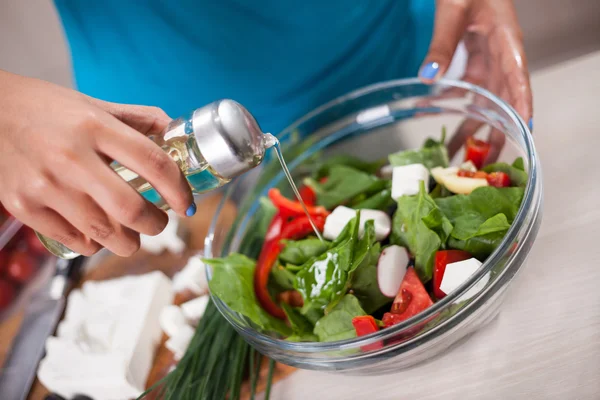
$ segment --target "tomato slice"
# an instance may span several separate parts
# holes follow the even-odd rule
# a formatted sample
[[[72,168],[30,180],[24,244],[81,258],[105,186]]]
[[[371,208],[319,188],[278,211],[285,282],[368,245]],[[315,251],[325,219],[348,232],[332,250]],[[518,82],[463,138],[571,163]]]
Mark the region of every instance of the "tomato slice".
[[[471,137],[467,139],[466,144],[465,161],[470,161],[474,164],[477,169],[481,168],[487,158],[490,151],[491,145],[487,142]]]
[[[357,336],[363,336],[379,331],[379,328],[373,316],[368,315],[366,316],[360,316],[352,318],[352,323],[355,329]],[[380,349],[383,347],[383,341],[378,341],[369,345],[361,346],[362,351],[370,351]]]
[[[488,175],[486,179],[488,180],[489,185],[500,188],[503,187],[510,187],[511,183],[509,175],[503,172],[499,171],[500,172],[493,172]]]
[[[0,279],[0,310],[7,308],[12,302],[16,296],[16,289],[14,285],[9,281],[5,279]]]
[[[440,288],[444,273],[447,265],[456,262],[466,260],[472,258],[471,254],[465,251],[459,250],[444,250],[436,252],[434,264],[433,287],[434,294],[437,299],[441,299],[447,295]]]
[[[20,250],[13,252],[9,259],[8,265],[6,271],[7,277],[14,281],[22,284],[27,282],[33,275],[35,271],[35,259],[31,255],[24,251]]]
[[[410,267],[405,274],[398,293],[394,301],[391,312],[384,314],[383,321],[386,327],[392,326],[409,318],[421,312],[433,304],[432,300],[419,279],[413,267]]]

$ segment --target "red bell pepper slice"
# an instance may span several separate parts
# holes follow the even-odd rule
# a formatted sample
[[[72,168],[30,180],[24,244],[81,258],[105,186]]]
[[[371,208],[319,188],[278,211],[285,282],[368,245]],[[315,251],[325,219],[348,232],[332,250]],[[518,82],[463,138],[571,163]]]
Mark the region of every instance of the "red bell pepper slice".
[[[303,238],[314,231],[307,216],[304,216],[294,219],[286,224],[283,219],[284,218],[279,212],[275,216],[268,229],[267,236],[274,236],[265,241],[257,262],[254,279],[254,287],[255,293],[260,304],[268,313],[278,318],[283,319],[287,318],[284,311],[274,302],[269,293],[267,287],[270,273],[272,268],[276,263],[282,247],[280,243],[281,239],[291,239],[295,240]],[[314,216],[313,221],[318,230],[323,231],[325,220],[323,216]],[[280,230],[279,234],[275,234],[279,228]]]
[[[387,327],[397,324],[421,312],[433,304],[432,300],[419,279],[413,267],[407,268],[407,270],[400,287],[398,294],[395,299],[390,313],[385,313],[383,319],[384,325]]]
[[[493,172],[489,174],[486,178],[489,185],[500,188],[505,187],[510,187],[511,183],[509,175],[504,172],[499,171],[497,172]]]
[[[433,291],[436,298],[441,299],[447,295],[440,288],[445,270],[447,265],[455,262],[462,261],[472,258],[471,254],[465,251],[459,250],[444,250],[440,251],[437,251],[435,255],[433,281]]]
[[[491,145],[487,142],[471,137],[467,139],[466,144],[465,161],[470,161],[474,164],[477,169],[481,168],[486,160],[490,151]]]
[[[316,203],[316,193],[310,186],[304,185],[299,189],[299,191],[300,195],[304,202],[307,206],[314,206]]]
[[[279,211],[282,214],[286,216],[304,216],[305,212],[300,202],[291,200],[284,197],[278,189],[274,188],[269,190],[268,195],[272,202]],[[330,213],[323,207],[321,206],[311,206],[307,205],[307,210],[310,215],[317,215],[326,216]]]
[[[363,336],[379,331],[379,328],[373,316],[368,315],[366,316],[357,316],[352,319],[352,323],[355,329],[357,336]],[[361,346],[362,351],[370,351],[379,349],[383,348],[383,341],[378,341],[369,345]]]

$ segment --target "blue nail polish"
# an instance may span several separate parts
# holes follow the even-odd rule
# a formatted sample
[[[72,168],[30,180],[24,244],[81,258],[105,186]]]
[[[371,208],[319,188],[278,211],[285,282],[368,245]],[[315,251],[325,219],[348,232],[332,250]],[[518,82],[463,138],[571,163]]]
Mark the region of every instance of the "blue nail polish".
[[[439,70],[439,64],[436,62],[429,62],[423,66],[419,72],[419,76],[422,78],[429,79],[434,79],[436,76]]]
[[[529,130],[532,131],[533,131],[533,120],[534,119],[530,118],[528,124]]]
[[[192,203],[186,211],[186,216],[190,217],[194,215],[195,215],[197,208],[196,204],[194,203]]]

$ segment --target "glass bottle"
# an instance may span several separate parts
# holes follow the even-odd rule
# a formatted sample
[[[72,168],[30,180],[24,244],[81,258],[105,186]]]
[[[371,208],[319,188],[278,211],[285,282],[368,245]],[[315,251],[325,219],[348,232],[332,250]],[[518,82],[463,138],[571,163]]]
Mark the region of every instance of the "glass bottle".
[[[170,123],[162,134],[151,138],[175,161],[186,177],[193,193],[204,193],[223,186],[234,178],[259,165],[263,160],[266,149],[273,146],[277,141],[272,135],[263,133],[253,116],[240,103],[226,99],[217,101],[194,111],[189,115],[175,119]],[[157,206],[165,210],[169,208],[155,189],[142,177],[115,161],[110,166],[145,198]],[[72,259],[80,255],[61,243],[36,232],[39,239],[52,254],[64,259]]]

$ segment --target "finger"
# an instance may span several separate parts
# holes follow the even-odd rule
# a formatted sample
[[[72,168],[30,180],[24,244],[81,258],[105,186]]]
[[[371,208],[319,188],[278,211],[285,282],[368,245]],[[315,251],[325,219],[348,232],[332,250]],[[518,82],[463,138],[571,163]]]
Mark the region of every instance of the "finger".
[[[431,83],[440,77],[445,73],[449,66],[456,48],[464,33],[466,28],[467,14],[467,1],[447,0],[438,0],[436,3],[436,8],[433,37],[429,49],[428,53],[419,71],[419,76],[424,83]]]
[[[98,136],[97,142],[98,150],[107,156],[117,161],[147,180],[153,188],[157,190],[161,196],[171,208],[181,216],[192,216],[195,212],[193,198],[189,184],[176,163],[157,145],[131,128],[114,119],[109,119],[106,123],[108,129]]]
[[[21,206],[13,207],[6,203],[6,209],[20,221],[44,236],[60,243],[76,253],[86,256],[90,256],[96,253],[102,248],[98,243],[87,237],[70,223],[63,217],[55,211],[47,207],[39,206],[29,206],[25,207]]]
[[[104,110],[134,129],[148,136],[161,134],[171,121],[171,119],[161,108],[149,106],[131,105],[108,102],[97,99],[91,97],[87,97],[88,101]]]
[[[137,232],[152,236],[156,235],[163,231],[168,222],[167,214],[142,197],[134,188],[140,189],[145,184],[144,180],[139,178],[136,174],[123,168],[121,168],[115,172],[96,155],[92,155],[85,158],[85,165],[81,162],[83,168],[73,168],[71,180],[75,185],[79,182],[89,195],[107,215],[114,219],[119,223]],[[73,190],[78,188],[74,185]]]
[[[127,257],[133,254],[139,249],[140,243],[139,234],[124,226],[108,216],[96,203],[93,199],[84,193],[66,188],[60,188],[56,187],[49,190],[47,194],[48,206],[54,210],[71,223],[76,229],[84,234],[88,237],[119,256]]]

